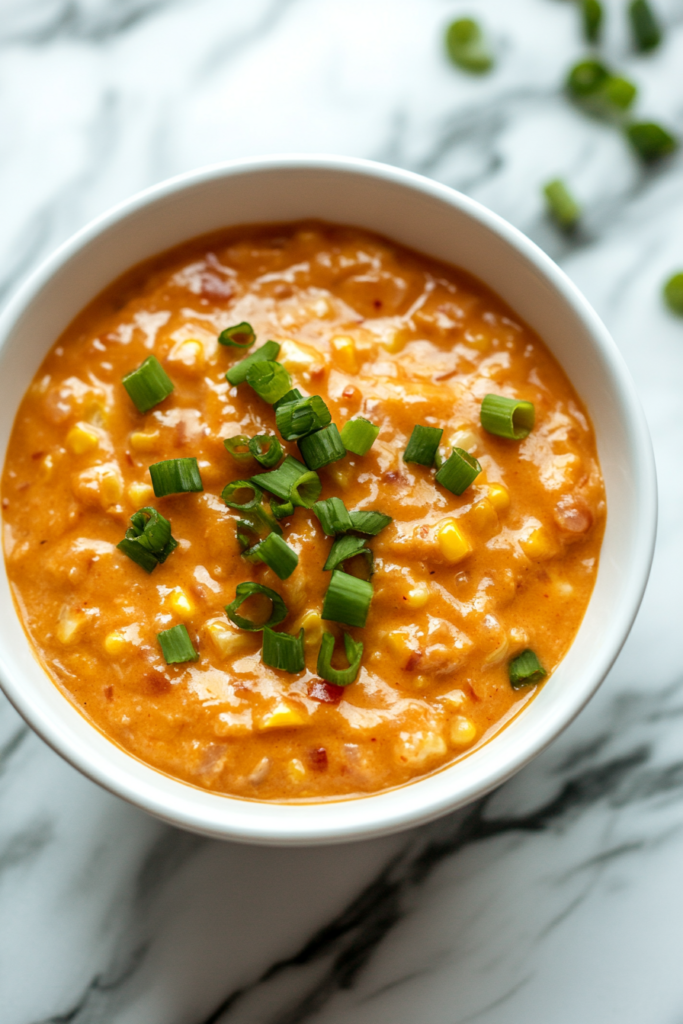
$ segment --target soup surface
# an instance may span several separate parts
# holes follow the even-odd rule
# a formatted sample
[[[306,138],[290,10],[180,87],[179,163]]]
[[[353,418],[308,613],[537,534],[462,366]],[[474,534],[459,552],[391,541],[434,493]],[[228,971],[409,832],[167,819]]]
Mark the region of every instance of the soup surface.
[[[605,517],[605,500],[592,426],[569,381],[537,336],[487,288],[463,273],[360,230],[315,223],[244,228],[196,240],[134,269],[104,292],[71,324],[46,357],[17,414],[3,476],[5,558],[20,617],[41,664],[77,708],[109,738],[151,766],[203,788],[259,800],[321,799],[380,791],[441,768],[491,738],[533,695],[538,686],[511,687],[509,665],[530,648],[550,675],[572,642],[594,586]],[[217,343],[218,332],[243,320],[253,325],[259,347],[269,338],[280,343],[279,360],[303,395],[321,395],[339,427],[359,414],[381,428],[366,456],[349,454],[319,470],[323,498],[340,497],[348,510],[380,510],[394,521],[366,543],[374,554],[373,596],[365,629],[320,620],[331,572],[322,569],[332,544],[313,512],[301,506],[281,522],[284,540],[298,554],[298,567],[282,581],[268,565],[244,559],[235,533],[238,514],[220,496],[226,483],[267,471],[256,463],[237,463],[222,442],[235,435],[276,434],[274,410],[245,383],[233,388],[224,375],[245,353]],[[264,666],[261,655],[262,633],[239,630],[225,616],[238,584],[251,579],[280,593],[289,613],[277,630],[304,635],[306,668],[293,674]],[[477,457],[482,471],[460,497],[436,483],[434,469],[402,459],[414,425],[443,427],[443,452],[453,445]],[[153,505],[170,523],[177,548],[149,574],[117,548],[137,509]],[[521,442],[494,436],[480,426],[481,400],[488,392],[535,403],[535,426]],[[325,683],[315,670],[323,629],[342,639],[342,628],[365,646],[356,680],[344,688]],[[120,381],[153,353],[175,385],[171,395],[146,413],[139,413]],[[196,457],[204,491],[154,497],[149,464],[185,457]],[[183,622],[199,658],[167,665],[157,635]],[[301,459],[296,443],[282,443],[285,452]]]

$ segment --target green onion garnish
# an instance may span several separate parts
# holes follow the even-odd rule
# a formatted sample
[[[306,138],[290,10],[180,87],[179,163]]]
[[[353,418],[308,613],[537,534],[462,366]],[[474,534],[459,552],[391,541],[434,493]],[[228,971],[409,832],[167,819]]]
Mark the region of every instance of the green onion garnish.
[[[279,498],[284,502],[289,502],[291,487],[300,477],[309,472],[306,466],[293,457],[288,455],[277,469],[269,472],[255,475],[251,478],[253,483]]]
[[[252,459],[252,455],[249,447],[250,443],[250,438],[245,435],[238,435],[223,440],[226,449],[236,462],[242,465],[250,463]]]
[[[155,496],[160,497],[178,493],[197,492],[204,491],[196,457],[176,459],[168,460],[149,466],[149,469]]]
[[[633,0],[628,9],[630,24],[635,48],[641,52],[646,52],[656,48],[661,41],[662,35],[659,25],[650,4],[645,0]]]
[[[285,367],[276,361],[268,360],[254,363],[247,371],[246,381],[263,400],[272,405],[286,394],[290,390],[291,378]]]
[[[462,449],[455,447],[448,459],[435,474],[435,481],[456,495],[461,495],[473,482],[480,473],[482,468],[478,460]]]
[[[345,534],[337,538],[333,544],[322,571],[332,571],[337,569],[349,559],[361,554],[367,558],[369,575],[373,575],[374,567],[374,557],[372,551],[365,546],[367,542],[365,538]]]
[[[236,596],[233,602],[225,608],[226,613],[231,622],[242,629],[250,631],[259,631],[267,627],[275,626],[284,620],[288,614],[288,610],[281,596],[273,590],[255,582],[244,582],[237,585],[236,590]],[[238,614],[238,610],[245,601],[251,597],[260,594],[264,596],[272,603],[271,614],[265,623],[258,624]]]
[[[548,674],[541,665],[535,653],[530,649],[526,649],[509,663],[508,669],[510,682],[513,689],[518,689],[527,685],[535,685]]]
[[[146,507],[137,511],[131,518],[131,526],[126,532],[125,537],[116,547],[149,573],[159,564],[163,563],[171,552],[178,546],[178,542],[171,536],[171,523],[152,507]]]
[[[273,531],[281,536],[282,530],[273,515],[263,507],[264,506],[260,504],[246,509],[241,509],[242,514],[252,525],[254,530],[259,536],[263,537]]]
[[[263,497],[263,492],[260,487],[251,480],[238,480],[233,481],[226,485],[221,494],[222,499],[228,507],[241,511],[246,511],[253,510],[262,503]],[[234,500],[236,494],[241,491],[250,492],[252,496],[241,502]]]
[[[139,412],[145,413],[161,402],[173,392],[174,385],[155,356],[151,354],[140,366],[123,377],[122,382],[126,390]]]
[[[582,16],[584,35],[587,42],[592,43],[597,43],[600,37],[603,18],[603,12],[601,3],[597,0],[582,0]]]
[[[309,471],[300,476],[296,482],[290,487],[290,500],[294,506],[299,506],[311,509],[319,497],[322,489],[322,484],[317,473],[313,471]]]
[[[269,534],[266,538],[246,553],[250,561],[261,561],[268,565],[281,580],[287,579],[298,565],[298,554],[275,532]]]
[[[393,521],[392,517],[377,511],[372,510],[370,511],[353,511],[349,513],[353,529],[361,533],[374,536],[378,534]]]
[[[261,347],[235,364],[226,374],[226,378],[231,385],[236,386],[246,381],[249,369],[257,363],[276,359],[280,349],[279,343],[269,340]]]
[[[304,654],[304,631],[302,627],[297,637],[284,632],[276,632],[268,627],[264,627],[263,634],[262,660],[264,664],[275,669],[293,674],[303,671],[305,667]]]
[[[282,446],[278,438],[274,435],[257,435],[249,441],[249,452],[263,467],[270,468],[275,466],[282,456],[283,452]]]
[[[227,328],[220,333],[218,337],[218,341],[221,345],[234,347],[238,349],[247,349],[256,341],[256,335],[251,325],[247,322],[243,322]]]
[[[480,420],[483,427],[486,431],[497,436],[509,439],[520,440],[527,437],[535,423],[535,409],[533,403],[490,394],[484,397],[480,410]]]
[[[570,71],[566,85],[569,94],[575,99],[581,99],[593,95],[599,91],[609,76],[609,69],[599,61],[590,59],[579,62]]]
[[[334,536],[352,529],[351,518],[341,498],[333,497],[315,503],[311,509],[317,517],[325,534],[329,536]]]
[[[331,421],[331,414],[326,404],[320,396],[315,395],[307,398],[299,398],[287,403],[279,402],[276,411],[276,426],[284,438],[290,441],[297,440],[328,425]]]
[[[294,388],[285,394],[284,396],[274,403],[273,407],[275,411],[283,405],[293,402],[304,397],[298,389]]]
[[[185,625],[179,624],[169,629],[158,633],[157,637],[167,664],[178,664],[198,660],[199,656],[192,643]]]
[[[446,48],[451,61],[460,68],[471,73],[481,74],[489,71],[493,65],[493,56],[482,31],[477,22],[469,18],[461,18],[451,23],[446,32]]]
[[[654,162],[672,153],[678,146],[677,140],[667,131],[658,124],[651,122],[638,122],[627,126],[626,133],[632,146],[640,158],[645,162]]]
[[[347,422],[342,429],[340,437],[346,450],[363,457],[370,450],[379,433],[380,428],[363,417],[358,417]]]
[[[348,633],[344,632],[344,645],[348,666],[345,670],[332,668],[331,661],[334,652],[335,642],[334,635],[324,631],[317,661],[317,674],[326,681],[338,686],[347,686],[354,682],[360,668],[363,652],[364,643],[355,641]]]
[[[563,181],[558,178],[547,183],[543,190],[549,211],[560,227],[568,231],[577,224],[581,214],[581,208],[571,194]]]
[[[666,283],[664,287],[663,292],[666,303],[671,311],[683,317],[683,272],[678,272],[671,277]]]
[[[636,98],[637,92],[637,88],[633,83],[621,76],[614,75],[610,75],[602,89],[602,94],[608,107],[608,113],[622,113],[630,108]]]
[[[331,422],[328,426],[298,441],[298,446],[301,454],[310,470],[317,470],[346,456],[346,450],[342,442],[337,426]]]
[[[404,462],[413,462],[429,467],[433,466],[435,457],[443,432],[441,428],[419,425],[414,427],[403,457]]]
[[[352,626],[365,627],[373,593],[372,583],[338,570],[334,570],[324,600],[322,612],[322,618]]]
[[[271,512],[276,519],[283,519],[293,514],[294,510],[294,506],[291,501],[281,502],[275,500],[271,497],[270,504]]]

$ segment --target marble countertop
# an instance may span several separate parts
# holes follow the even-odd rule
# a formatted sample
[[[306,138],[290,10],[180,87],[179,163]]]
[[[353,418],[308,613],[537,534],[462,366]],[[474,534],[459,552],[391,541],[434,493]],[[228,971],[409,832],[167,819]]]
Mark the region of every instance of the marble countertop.
[[[576,4],[565,0],[59,0],[0,0],[0,292],[5,296],[54,247],[93,216],[146,185],[203,163],[276,151],[335,152],[383,160],[426,174],[466,192],[518,225],[564,267],[606,321],[636,378],[653,434],[661,487],[660,533],[651,582],[631,638],[598,696],[558,742],[500,791],[452,817],[402,836],[344,847],[285,851],[218,843],[169,828],[95,787],[44,746],[3,699],[0,705],[0,1024],[466,1024],[680,1024],[683,1018],[683,695],[681,664],[683,448],[683,323],[665,311],[659,295],[664,278],[683,265],[683,152],[653,170],[640,166],[616,129],[579,113],[562,96],[566,68],[583,54]],[[629,50],[622,0],[609,0],[609,28],[603,53],[639,84],[638,115],[659,119],[683,137],[683,1],[654,0],[667,32],[656,54],[635,57]],[[452,16],[474,12],[490,28],[499,60],[494,74],[475,79],[448,66],[442,52],[442,29]],[[569,239],[545,219],[539,187],[557,174],[567,178],[586,209],[582,229]]]

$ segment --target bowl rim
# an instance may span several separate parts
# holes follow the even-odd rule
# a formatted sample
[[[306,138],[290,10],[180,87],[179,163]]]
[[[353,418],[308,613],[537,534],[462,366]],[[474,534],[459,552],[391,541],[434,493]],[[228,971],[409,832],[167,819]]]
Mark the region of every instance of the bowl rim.
[[[355,174],[407,187],[460,210],[499,237],[557,291],[581,321],[608,370],[612,384],[628,414],[633,428],[629,436],[630,460],[641,483],[638,494],[640,527],[629,555],[628,584],[622,597],[620,622],[611,632],[611,640],[592,665],[584,669],[584,685],[576,690],[570,708],[544,729],[529,737],[523,749],[503,765],[493,765],[482,780],[416,806],[396,807],[388,813],[366,816],[354,824],[329,822],[309,811],[326,807],[377,804],[388,794],[420,788],[450,766],[394,789],[338,801],[286,804],[249,800],[211,793],[175,779],[170,780],[195,798],[165,798],[158,779],[171,779],[118,747],[88,721],[89,727],[105,739],[108,746],[153,776],[141,781],[115,764],[113,754],[98,756],[84,744],[73,744],[58,723],[40,709],[6,662],[3,627],[0,622],[0,685],[13,706],[48,745],[76,768],[109,791],[169,823],[210,836],[244,842],[278,845],[306,845],[344,842],[390,834],[425,823],[471,802],[502,784],[544,750],[571,723],[602,683],[624,644],[642,601],[653,559],[657,519],[657,493],[655,463],[648,427],[634,383],[613,338],[581,292],[553,260],[523,233],[494,212],[452,188],[411,171],[360,158],[322,154],[275,154],[227,161],[190,170],[142,190],[99,215],[66,240],[35,269],[10,298],[0,316],[0,349],[25,311],[57,271],[99,235],[142,208],[192,187],[214,180],[274,170],[322,170]],[[231,821],[229,810],[245,804],[263,809],[263,814]],[[62,692],[62,700],[84,722],[81,715]],[[287,813],[272,814],[274,808]]]

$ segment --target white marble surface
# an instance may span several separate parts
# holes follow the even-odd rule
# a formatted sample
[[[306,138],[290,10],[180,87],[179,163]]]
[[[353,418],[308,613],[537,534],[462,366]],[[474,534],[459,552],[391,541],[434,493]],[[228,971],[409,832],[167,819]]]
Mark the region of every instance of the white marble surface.
[[[0,2],[0,287],[6,295],[43,256],[88,219],[139,188],[201,163],[275,151],[333,151],[381,159],[433,176],[484,202],[524,230],[561,263],[606,320],[636,377],[653,432],[661,484],[660,538],[650,586],[632,637],[599,695],[559,742],[502,790],[466,811],[403,837],[340,848],[280,851],[220,844],[167,828],[105,793],[73,771],[32,735],[4,700],[0,705],[0,1024],[299,1024],[547,1024],[682,1024],[683,1015],[683,688],[681,680],[683,322],[665,313],[658,294],[663,277],[683,264],[683,154],[656,169],[642,170],[616,131],[573,110],[560,93],[564,71],[584,50],[571,0],[6,0]],[[664,47],[648,58],[629,53],[621,0],[611,0],[607,55],[641,85],[640,110],[683,134],[683,0],[654,0],[668,31]],[[471,79],[447,66],[441,51],[442,25],[457,13],[478,13],[494,35],[499,67],[489,78]],[[569,179],[586,208],[584,227],[574,239],[562,238],[544,219],[538,186],[558,173]]]

